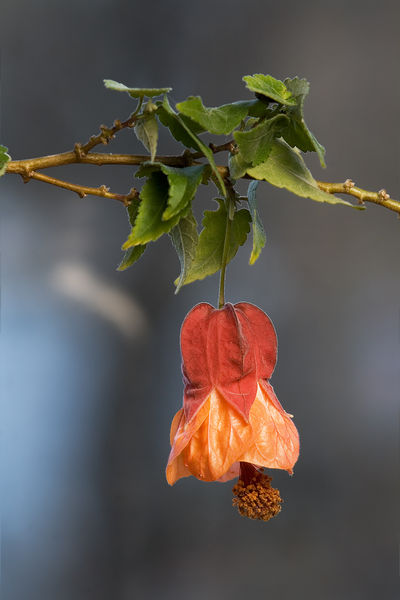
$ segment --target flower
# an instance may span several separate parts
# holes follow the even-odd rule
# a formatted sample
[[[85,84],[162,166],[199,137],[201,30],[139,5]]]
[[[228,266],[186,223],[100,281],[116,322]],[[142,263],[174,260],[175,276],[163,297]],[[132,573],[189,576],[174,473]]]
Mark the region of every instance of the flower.
[[[233,490],[235,497],[233,502],[244,516],[267,520],[279,512],[281,499],[278,491],[271,488],[269,477],[261,471],[266,467],[286,470],[291,474],[299,453],[298,432],[289,415],[281,406],[269,381],[276,363],[277,341],[274,327],[268,316],[256,306],[248,303],[226,304],[218,310],[205,302],[195,306],[187,315],[181,329],[182,370],[185,385],[183,407],[176,413],[171,426],[171,450],[166,471],[167,482],[172,485],[180,478],[192,475],[203,481],[226,481],[239,476],[239,480]]]

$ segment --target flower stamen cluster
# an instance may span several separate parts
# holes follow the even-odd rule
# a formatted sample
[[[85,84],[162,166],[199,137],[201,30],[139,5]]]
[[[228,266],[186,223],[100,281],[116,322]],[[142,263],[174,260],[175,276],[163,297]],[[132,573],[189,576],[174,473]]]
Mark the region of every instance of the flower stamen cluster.
[[[236,506],[240,514],[245,517],[264,521],[268,521],[280,512],[282,500],[279,491],[270,485],[272,478],[266,475],[252,465],[245,463],[241,463],[240,478],[233,488],[233,506]],[[253,473],[250,481],[242,473],[246,471]]]

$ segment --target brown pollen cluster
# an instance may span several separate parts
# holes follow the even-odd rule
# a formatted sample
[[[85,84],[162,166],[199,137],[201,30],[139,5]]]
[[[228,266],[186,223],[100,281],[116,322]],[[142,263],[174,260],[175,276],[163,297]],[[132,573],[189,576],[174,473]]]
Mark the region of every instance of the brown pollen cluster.
[[[269,520],[280,512],[282,500],[280,496],[279,490],[271,487],[270,483],[272,478],[264,474],[253,466],[247,463],[241,463],[240,476],[239,480],[233,488],[233,505],[237,507],[240,514],[245,517],[265,521]]]

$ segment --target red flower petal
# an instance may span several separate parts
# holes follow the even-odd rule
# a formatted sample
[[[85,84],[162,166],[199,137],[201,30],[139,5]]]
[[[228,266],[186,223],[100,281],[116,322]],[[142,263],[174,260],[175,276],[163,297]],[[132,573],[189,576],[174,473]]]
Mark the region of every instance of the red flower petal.
[[[277,361],[277,336],[272,322],[264,312],[256,306],[249,303],[239,303],[234,305],[235,310],[239,317],[243,321],[247,319],[248,329],[251,334],[251,343],[255,349],[257,374],[257,379],[268,379],[271,377]]]
[[[191,310],[183,323],[181,333],[182,366],[185,383],[184,404],[185,416],[188,422],[209,395],[212,388],[219,390],[226,400],[247,420],[257,392],[257,380],[261,378],[269,378],[275,366],[277,342],[274,328],[269,318],[256,306],[246,303],[241,303],[234,306],[229,304],[218,310],[205,303],[201,303]]]
[[[215,310],[210,304],[202,303],[195,306],[187,315],[182,325],[181,334],[182,370],[185,384],[184,397],[184,408],[186,420],[189,421],[209,395],[211,393],[212,385],[207,352],[207,345],[210,316]]]
[[[229,402],[247,421],[250,409],[255,397],[257,389],[256,362],[254,347],[252,343],[252,335],[247,325],[231,304],[226,304],[223,308],[214,312],[210,318],[208,349],[209,363],[212,369],[212,378],[213,386],[220,391],[225,400]]]

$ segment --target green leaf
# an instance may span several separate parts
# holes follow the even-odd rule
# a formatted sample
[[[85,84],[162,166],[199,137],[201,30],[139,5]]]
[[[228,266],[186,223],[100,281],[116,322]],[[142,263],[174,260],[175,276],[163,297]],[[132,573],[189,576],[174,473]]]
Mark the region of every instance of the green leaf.
[[[141,257],[144,252],[146,248],[146,244],[142,245],[135,246],[126,251],[124,256],[121,262],[117,268],[118,271],[122,271],[125,270],[131,266]]]
[[[0,145],[0,176],[4,175],[6,168],[7,164],[11,159],[7,152],[8,150],[9,149],[4,146]]]
[[[134,225],[128,238],[122,247],[125,250],[133,246],[143,245],[151,241],[155,241],[165,233],[167,233],[176,225],[183,214],[180,213],[167,221],[162,220],[162,215],[166,208],[168,199],[169,186],[167,177],[161,172],[156,171],[151,174],[141,190],[140,197],[140,203]]]
[[[185,132],[191,139],[196,149],[202,152],[207,159],[215,175],[220,190],[225,197],[226,195],[226,190],[224,182],[215,163],[211,149],[202,142],[195,133],[182,118],[180,115],[176,114],[170,105],[166,96],[165,95],[162,105],[164,112],[168,114],[169,118],[174,118],[178,124],[183,128]]]
[[[145,147],[150,153],[151,157],[151,161],[154,161],[155,155],[156,157],[158,138],[158,123],[154,113],[150,113],[152,114],[147,114],[138,120],[134,128],[135,133],[138,139],[142,142]]]
[[[192,211],[187,216],[182,218],[176,226],[171,231],[169,235],[178,255],[181,266],[181,272],[179,277],[176,282],[176,288],[175,293],[178,293],[183,284],[188,272],[195,257],[199,237],[197,230],[197,223]]]
[[[198,165],[181,168],[176,168],[161,164],[161,171],[168,177],[169,185],[169,194],[167,207],[162,216],[162,220],[167,220],[179,213],[191,202],[202,179],[203,171],[207,165]]]
[[[202,279],[216,272],[221,269],[226,228],[226,223],[228,216],[224,202],[219,200],[220,205],[218,211],[205,211],[203,221],[203,229],[200,235],[195,257],[181,285],[185,285],[197,280]],[[242,209],[234,214],[230,229],[229,245],[228,250],[228,262],[232,260],[236,253],[240,245],[244,244],[250,229],[249,224],[251,218],[247,209]]]
[[[254,167],[266,160],[272,147],[273,140],[280,135],[281,130],[285,126],[288,119],[285,115],[280,114],[271,119],[264,120],[253,128],[247,131],[238,131],[234,132],[233,136],[237,144],[241,158],[241,163],[248,163]]]
[[[157,162],[152,163],[146,162],[141,165],[139,170],[136,172],[135,177],[148,177],[153,171],[160,171],[166,175],[168,179],[169,188],[167,205],[162,216],[162,220],[168,220],[186,208],[190,203],[195,195],[197,189],[203,178],[210,169],[209,165],[197,165],[179,168],[169,166],[165,164]]]
[[[287,128],[283,131],[282,136],[290,146],[298,148],[304,152],[311,151],[317,152],[322,167],[326,166],[324,157],[325,153],[325,149],[317,140],[307,126],[304,119],[303,112],[304,101],[309,91],[309,83],[304,79],[297,78],[292,79],[286,79],[285,83],[295,99],[296,105],[287,109],[287,114],[289,118]]]
[[[251,163],[245,161],[241,153],[237,151],[237,153],[229,155],[229,163],[228,161],[230,175],[232,179],[236,180],[239,179],[245,175],[247,171],[247,169],[251,167]]]
[[[269,75],[257,74],[253,74],[255,75],[242,77],[248,89],[267,98],[284,105],[292,105],[296,104],[296,100],[292,96],[291,92],[281,80],[276,79]]]
[[[136,218],[139,210],[140,202],[139,198],[133,198],[127,208],[128,218],[131,226],[132,228],[135,224]]]
[[[248,114],[249,106],[247,102],[237,102],[220,106],[221,107],[208,108],[203,105],[201,97],[190,96],[187,100],[175,105],[181,114],[192,119],[203,127],[204,129],[213,134],[228,134],[235,129]]]
[[[258,258],[266,242],[266,236],[264,228],[257,209],[256,198],[256,190],[260,181],[253,181],[249,184],[248,191],[248,202],[252,220],[253,236],[253,247],[249,262],[252,266]]]
[[[120,83],[113,80],[107,79],[103,79],[105,87],[114,91],[127,92],[130,96],[134,98],[153,97],[162,95],[162,94],[170,92],[173,89],[169,87],[161,88],[132,88]]]
[[[282,140],[275,140],[268,158],[265,162],[255,167],[248,169],[247,173],[256,180],[265,180],[278,187],[287,189],[298,196],[310,198],[319,202],[325,202],[331,204],[340,204],[360,208],[319,189],[317,184],[310,172],[307,168],[299,151],[291,148],[287,143]]]
[[[177,115],[170,105],[166,96],[162,102],[157,102],[158,107],[157,110],[157,115],[161,123],[168,128],[174,138],[178,141],[182,143],[188,148],[193,148],[198,150],[198,145],[196,140],[195,140],[189,135],[181,122],[182,120],[191,130],[195,134],[200,133],[205,130],[201,126],[187,117],[181,116],[181,121],[177,119]]]
[[[141,256],[145,250],[146,245],[139,245],[133,247],[126,251],[124,256],[121,262],[117,268],[117,270],[122,271],[126,269],[135,263]],[[138,213],[140,204],[140,200],[137,198],[131,200],[131,204],[129,204],[127,208],[127,212],[130,224],[132,228],[134,227]]]

